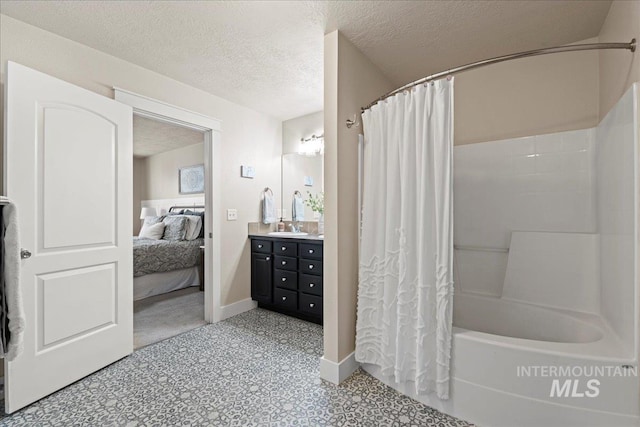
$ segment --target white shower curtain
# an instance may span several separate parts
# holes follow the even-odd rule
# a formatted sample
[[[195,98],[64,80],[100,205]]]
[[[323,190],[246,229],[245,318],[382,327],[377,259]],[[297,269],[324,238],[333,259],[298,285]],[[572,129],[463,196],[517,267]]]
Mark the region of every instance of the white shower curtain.
[[[444,79],[404,92],[378,104],[363,113],[365,137],[364,158],[362,229],[359,270],[358,308],[355,358],[358,362],[379,365],[382,375],[392,377],[398,383],[414,382],[416,394],[425,394],[435,391],[440,399],[448,399],[452,317],[453,275],[452,157],[453,153],[453,79]]]

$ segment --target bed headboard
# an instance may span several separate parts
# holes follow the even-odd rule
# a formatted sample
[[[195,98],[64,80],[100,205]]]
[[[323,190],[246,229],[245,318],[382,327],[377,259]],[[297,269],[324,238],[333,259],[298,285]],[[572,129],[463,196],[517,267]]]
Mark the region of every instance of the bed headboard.
[[[163,199],[141,200],[141,207],[148,207],[155,208],[158,215],[165,215],[171,208],[175,211],[179,209],[188,209],[201,211],[205,205],[205,201],[203,196],[198,196],[194,197],[184,197],[169,199]]]
[[[171,212],[175,210],[183,209],[198,210],[204,210],[206,206],[200,205],[175,205],[177,206],[172,206],[169,208],[169,212]]]

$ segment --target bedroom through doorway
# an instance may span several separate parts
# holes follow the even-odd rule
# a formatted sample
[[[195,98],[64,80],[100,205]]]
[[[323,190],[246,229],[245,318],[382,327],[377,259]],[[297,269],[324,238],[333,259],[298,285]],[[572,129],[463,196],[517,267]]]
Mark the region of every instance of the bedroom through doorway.
[[[133,113],[133,236],[134,302],[134,348],[138,349],[205,325],[205,262],[207,258],[205,246],[206,191],[205,172],[205,135],[202,131]]]

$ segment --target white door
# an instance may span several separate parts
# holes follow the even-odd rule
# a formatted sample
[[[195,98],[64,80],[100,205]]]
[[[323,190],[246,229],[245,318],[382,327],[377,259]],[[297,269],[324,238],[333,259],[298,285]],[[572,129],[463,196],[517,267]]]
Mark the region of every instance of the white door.
[[[22,260],[20,276],[26,322],[23,353],[11,362],[5,361],[5,409],[11,413],[133,352],[132,249],[132,109],[128,106],[15,63],[8,62],[6,100],[5,190],[7,195],[17,206],[21,247],[31,252],[31,257]]]

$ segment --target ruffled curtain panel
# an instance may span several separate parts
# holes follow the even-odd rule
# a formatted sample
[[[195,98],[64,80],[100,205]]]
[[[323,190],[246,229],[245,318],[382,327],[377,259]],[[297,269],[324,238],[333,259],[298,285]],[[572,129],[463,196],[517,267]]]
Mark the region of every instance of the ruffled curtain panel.
[[[453,157],[453,79],[443,79],[394,96],[364,112],[362,117],[365,130],[362,227],[360,256],[356,344],[356,361],[378,365],[383,375],[392,376],[397,383],[414,382],[416,394],[426,394],[435,391],[440,399],[448,399],[451,343],[453,280],[453,202],[452,179]]]

